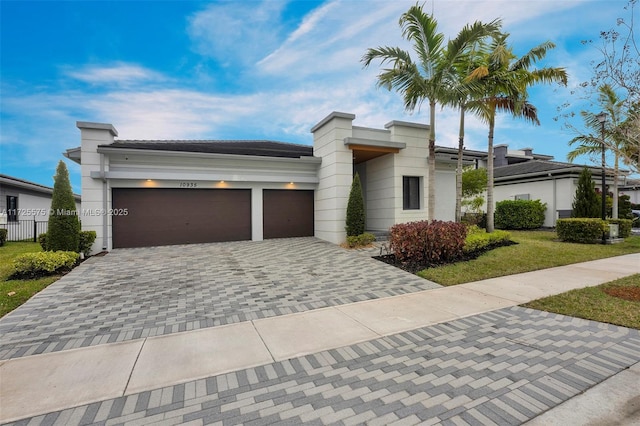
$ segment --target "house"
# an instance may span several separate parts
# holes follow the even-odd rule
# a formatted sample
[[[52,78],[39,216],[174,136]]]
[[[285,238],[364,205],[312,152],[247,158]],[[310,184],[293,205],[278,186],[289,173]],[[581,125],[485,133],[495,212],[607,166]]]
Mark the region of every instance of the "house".
[[[630,198],[630,202],[637,205],[640,204],[640,179],[626,179],[624,183],[619,186],[619,195],[628,195]]]
[[[354,114],[333,112],[312,128],[314,146],[268,141],[200,141],[120,140],[114,125],[102,123],[76,122],[81,134],[81,146],[66,151],[65,156],[81,165],[83,229],[96,231],[98,236],[92,251],[109,250],[113,248],[239,240],[253,240],[312,235],[336,244],[345,240],[346,205],[354,173],[360,173],[367,212],[367,229],[385,231],[394,223],[426,219],[427,125],[392,120],[382,129],[353,126]],[[437,162],[437,179],[436,196],[440,200],[436,209],[436,218],[450,221],[454,215],[455,165],[447,160]]]
[[[8,240],[13,241],[32,239],[39,234],[45,232],[50,212],[53,188],[3,174],[0,174],[0,228],[8,229]],[[74,194],[76,205],[79,211],[81,199],[80,195]]]
[[[313,146],[261,140],[241,141],[202,140],[120,140],[113,124],[76,122],[81,134],[81,146],[66,151],[65,156],[81,165],[82,185],[82,227],[98,234],[92,251],[145,246],[242,240],[258,241],[271,238],[313,236],[335,243],[344,242],[346,209],[353,176],[358,172],[362,184],[366,213],[366,230],[385,231],[394,224],[426,219],[428,199],[427,158],[429,125],[392,120],[381,129],[354,125],[355,114],[333,112],[312,127]],[[554,157],[532,153],[531,149],[512,151],[505,145],[497,145],[495,152],[495,185],[496,201],[521,198],[540,199],[549,205],[545,225],[551,226],[570,209],[580,166],[550,161]],[[455,178],[457,148],[436,147],[435,220],[455,220]],[[487,152],[465,149],[463,159],[465,165],[486,166]]]

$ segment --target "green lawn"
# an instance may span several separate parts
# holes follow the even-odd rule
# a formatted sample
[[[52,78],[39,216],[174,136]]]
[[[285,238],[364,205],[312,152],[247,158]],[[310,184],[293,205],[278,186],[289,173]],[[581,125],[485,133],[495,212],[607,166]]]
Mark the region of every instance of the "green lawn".
[[[522,306],[535,309],[592,320],[609,323],[632,328],[640,329],[640,301],[625,300],[607,294],[605,290],[613,287],[634,288],[640,291],[640,273],[598,286],[575,290],[531,302]]]
[[[458,284],[513,274],[548,268],[621,255],[640,252],[640,236],[633,236],[618,244],[609,245],[568,243],[556,241],[557,237],[555,232],[539,231],[512,231],[512,240],[519,244],[492,250],[471,261],[421,270],[417,275],[445,286]]]
[[[6,242],[4,246],[0,247],[0,318],[24,303],[34,295],[52,283],[59,279],[59,276],[53,276],[32,280],[7,280],[12,268],[12,261],[17,255],[25,253],[43,251],[38,243],[28,242]]]

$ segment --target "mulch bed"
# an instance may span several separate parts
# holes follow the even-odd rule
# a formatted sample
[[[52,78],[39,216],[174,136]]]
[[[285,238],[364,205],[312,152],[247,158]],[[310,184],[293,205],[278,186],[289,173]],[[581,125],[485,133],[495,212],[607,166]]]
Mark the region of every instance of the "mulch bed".
[[[378,256],[373,256],[373,258],[404,270],[414,274],[424,269],[452,264],[459,262],[472,260],[477,258],[484,253],[499,247],[514,245],[519,243],[511,241],[501,243],[492,245],[476,251],[467,253],[454,259],[450,259],[449,261],[435,262],[422,261],[424,262],[399,261],[394,254],[390,254]]]
[[[633,287],[614,286],[602,290],[605,291],[604,292],[613,297],[635,302],[640,302],[640,287]]]

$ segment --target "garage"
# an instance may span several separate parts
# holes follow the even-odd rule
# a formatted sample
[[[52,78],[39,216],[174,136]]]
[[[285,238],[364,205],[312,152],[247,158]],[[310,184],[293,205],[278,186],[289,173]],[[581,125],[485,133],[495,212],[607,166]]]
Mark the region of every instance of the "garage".
[[[163,188],[113,188],[112,193],[112,203],[113,209],[112,222],[113,248],[121,248],[246,240],[251,240],[251,189],[185,189]]]
[[[275,238],[314,236],[314,191],[310,190],[269,190],[265,189],[263,192],[263,226],[265,239]]]

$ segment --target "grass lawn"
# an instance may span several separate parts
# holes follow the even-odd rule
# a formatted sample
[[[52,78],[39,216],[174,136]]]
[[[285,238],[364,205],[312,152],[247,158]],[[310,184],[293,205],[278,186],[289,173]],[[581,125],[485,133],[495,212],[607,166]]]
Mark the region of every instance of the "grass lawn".
[[[25,253],[42,251],[39,243],[29,242],[6,242],[4,246],[0,248],[0,318],[24,303],[34,295],[49,285],[57,280],[61,276],[51,276],[33,280],[7,280],[12,268],[12,261],[17,255]]]
[[[598,286],[575,290],[562,294],[533,301],[523,306],[535,309],[623,326],[631,328],[640,329],[640,298],[635,301],[622,299],[610,295],[606,292],[616,288],[622,288],[624,293],[637,296],[640,291],[640,274],[630,276]]]
[[[445,286],[458,284],[513,274],[548,268],[627,254],[640,252],[640,236],[633,236],[618,244],[607,245],[595,244],[580,244],[555,241],[557,237],[556,232],[538,231],[512,231],[512,240],[519,244],[502,247],[490,251],[473,260],[450,265],[426,269],[417,273],[422,277]]]

